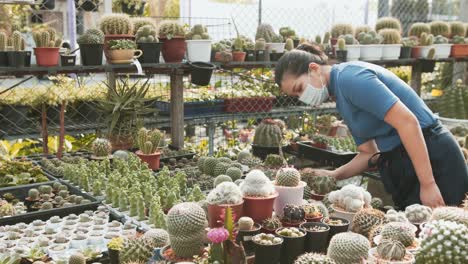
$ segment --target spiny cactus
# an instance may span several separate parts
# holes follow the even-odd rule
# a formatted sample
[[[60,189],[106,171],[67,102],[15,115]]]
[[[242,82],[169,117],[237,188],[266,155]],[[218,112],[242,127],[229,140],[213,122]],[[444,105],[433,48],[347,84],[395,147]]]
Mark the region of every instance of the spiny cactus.
[[[397,240],[403,243],[404,246],[407,247],[412,245],[415,239],[415,230],[414,230],[412,225],[408,223],[395,222],[391,222],[386,224],[382,227],[381,232],[382,239],[390,239]]]
[[[93,142],[92,146],[93,152],[96,157],[106,157],[111,154],[112,148],[112,147],[110,143],[107,139],[102,138],[98,138]]]
[[[238,221],[238,226],[239,230],[244,231],[250,231],[252,228],[254,224],[254,222],[252,218],[248,217],[240,217]]]
[[[383,203],[382,199],[381,199],[377,197],[373,197],[371,200],[371,204],[372,208],[379,209],[379,208],[383,208]]]
[[[385,29],[394,29],[398,31],[399,32],[401,32],[401,28],[402,29],[400,21],[396,18],[392,17],[383,17],[378,19],[374,30],[380,34],[380,30]]]
[[[185,36],[185,31],[183,27],[176,21],[162,21],[159,27],[159,35],[161,38],[165,38],[170,39],[177,37],[178,38],[184,38]]]
[[[207,200],[209,204],[218,204],[216,205],[225,204],[238,204],[242,202],[242,195],[241,191],[237,185],[232,182],[228,182],[224,181],[226,182],[222,182],[218,185],[212,190],[210,192],[207,197]]]
[[[356,39],[361,32],[367,33],[371,31],[372,30],[369,26],[365,25],[361,26],[359,26],[355,28],[354,38],[355,37]]]
[[[270,168],[276,168],[285,165],[285,161],[283,157],[281,155],[275,154],[268,154],[265,159],[264,164],[266,166]]]
[[[336,264],[336,262],[330,258],[325,255],[323,255],[316,253],[307,253],[300,256],[295,260],[294,264]]]
[[[156,30],[157,27],[154,19],[149,17],[133,17],[132,16],[131,21],[133,25],[133,33],[138,32],[139,29],[144,26],[149,26]]]
[[[177,257],[187,258],[192,257],[195,255],[199,255],[203,247],[203,243],[205,235],[205,228],[207,225],[206,215],[204,210],[196,203],[180,203],[170,209],[167,216],[167,229],[169,234],[171,246]]]
[[[335,178],[334,178],[330,176],[314,176],[309,178],[309,183],[314,193],[321,195],[324,195],[336,189],[336,183]]]
[[[362,236],[362,235],[349,232],[339,233],[333,236],[328,247],[327,256],[332,259],[338,264],[361,263],[362,259],[366,259],[370,248],[370,244],[366,237]]]
[[[229,169],[231,167],[230,163],[228,163],[220,161],[220,162],[217,163],[213,171],[213,176],[218,176],[226,173],[227,169]]]
[[[203,173],[207,174],[208,175],[214,176],[214,172],[215,168],[218,163],[219,162],[217,158],[213,157],[207,157],[204,159],[203,166]]]
[[[139,43],[152,43],[159,42],[159,38],[158,40],[156,33],[156,29],[153,26],[147,25],[140,27],[136,33],[136,42]]]
[[[432,213],[431,220],[444,220],[456,222],[462,224],[464,224],[468,226],[468,213],[466,209],[455,207],[439,207],[434,209]]]
[[[96,28],[91,28],[93,29],[88,29],[84,34],[79,37],[77,41],[79,45],[86,44],[103,44],[104,42],[104,33],[100,30]]]
[[[137,139],[137,144],[139,148],[143,153],[147,155],[155,153],[160,146],[162,141],[164,137],[163,133],[157,129],[149,130],[145,128],[141,128],[138,132]]]
[[[293,187],[299,185],[301,178],[299,171],[294,168],[283,168],[279,169],[276,175],[276,185],[281,186]]]
[[[377,247],[377,253],[381,259],[385,260],[398,261],[402,260],[405,257],[406,253],[406,249],[405,247],[400,241],[388,239],[385,239],[381,241]]]
[[[385,29],[380,30],[379,33],[382,37],[382,44],[400,44],[401,40],[400,31],[396,29],[385,28]]]
[[[283,208],[283,218],[282,220],[287,222],[290,223],[299,223],[304,221],[305,217],[305,210],[301,206],[288,204]]]
[[[276,34],[271,25],[266,23],[265,23],[258,25],[255,37],[256,40],[260,39],[264,39],[266,42],[267,43],[271,43]]]
[[[16,32],[13,32],[11,37],[13,46],[13,50],[16,51],[23,51],[24,49],[24,40],[21,33],[18,31],[14,31]]]
[[[209,35],[206,27],[200,24],[197,24],[192,27],[192,29],[186,35],[186,39],[189,40],[206,40],[210,39],[210,37]]]
[[[346,50],[346,44],[344,38],[339,38],[337,42],[338,50],[342,51]]]
[[[387,222],[409,222],[404,212],[398,212],[393,209],[389,209],[391,210],[388,210],[385,216]]]
[[[289,27],[281,27],[279,30],[279,34],[285,39],[291,38],[295,36],[296,34],[295,30]]]
[[[231,177],[230,177],[226,175],[219,175],[215,178],[213,186],[216,188],[220,183],[225,182],[233,182]]]
[[[281,129],[274,120],[268,119],[264,119],[258,126],[255,130],[255,133],[253,143],[255,145],[265,147],[280,147],[282,143],[283,135]]]
[[[432,209],[429,207],[423,205],[417,204],[412,204],[414,205],[407,206],[405,210],[405,213],[408,220],[412,223],[420,224],[421,223],[428,221],[430,218],[432,213]]]
[[[263,38],[258,38],[260,39],[256,39],[255,44],[255,50],[265,50],[266,48],[266,40]]]
[[[420,35],[419,42],[420,46],[431,46],[433,44],[434,40],[434,36],[431,34],[429,34],[429,35],[424,32]]]
[[[154,248],[161,248],[169,244],[169,235],[167,231],[163,229],[158,228],[156,229],[151,229],[144,233],[143,238],[144,239],[148,241]]]
[[[441,35],[437,35],[434,39],[434,44],[446,44],[450,41],[447,40],[449,39]]]
[[[371,208],[361,209],[354,215],[353,220],[352,231],[363,235],[368,238],[370,230],[374,227],[385,223],[385,214],[379,210]]]
[[[70,256],[68,262],[70,264],[84,264],[86,263],[86,259],[82,254],[78,252]]]
[[[443,94],[439,100],[436,105],[438,111],[441,116],[449,118],[463,119],[467,119],[468,106],[465,105],[466,101],[466,96],[468,93],[465,85],[461,81],[459,82],[457,81],[455,85],[444,90]]]
[[[452,38],[456,36],[464,37],[466,33],[466,28],[463,22],[457,21],[454,21],[450,22],[450,31]]]
[[[29,200],[34,201],[38,200],[39,198],[40,193],[37,189],[33,188],[28,191],[28,196]]]
[[[367,33],[361,32],[358,36],[358,40],[360,44],[367,45],[380,44],[382,41],[382,37],[379,35],[374,31],[370,31]]]
[[[114,13],[112,14],[108,14],[101,18],[100,23],[99,25],[102,32],[106,35],[123,35],[132,34],[133,32],[133,25],[131,21],[129,16],[125,14]]]
[[[241,191],[243,196],[254,197],[267,197],[275,193],[275,190],[273,185],[266,175],[262,171],[258,170],[251,170],[246,176],[244,182],[240,186]]]
[[[53,204],[50,202],[44,202],[41,207],[41,210],[48,210],[53,208]]]
[[[151,257],[153,253],[153,248],[152,244],[145,239],[140,238],[136,239],[127,240],[119,254],[120,260],[124,263],[137,262],[141,262],[146,263]]]
[[[326,32],[324,35],[323,42],[324,45],[328,45],[330,42],[330,36],[331,36],[330,32]]]
[[[440,220],[442,221],[433,221],[426,224],[421,232],[420,236],[422,240],[420,248],[416,254],[416,264],[421,264],[432,263],[436,264],[455,263],[468,263],[468,226],[450,221]]]
[[[291,38],[287,38],[285,42],[285,50],[290,51],[294,49],[294,43],[292,39]]]
[[[450,24],[446,22],[442,21],[434,21],[430,23],[430,31],[434,36],[441,35],[445,37],[450,37]]]
[[[371,197],[370,193],[366,191],[366,190],[359,186],[351,185],[346,185],[341,189],[330,193],[328,198],[332,204],[341,208],[349,212],[356,212],[362,209],[370,206]]]
[[[241,178],[243,173],[242,174],[242,170],[236,167],[231,167],[226,170],[226,175],[230,177],[233,181],[237,180]]]
[[[409,36],[414,36],[418,38],[420,38],[421,34],[424,33],[429,34],[431,33],[431,29],[429,25],[425,23],[418,22],[411,25],[411,26],[408,33]]]
[[[332,38],[337,38],[341,35],[352,34],[354,34],[354,30],[351,24],[348,24],[340,23],[332,26],[331,33]]]
[[[0,51],[5,51],[7,47],[8,39],[8,37],[5,32],[1,31],[0,32]]]
[[[452,41],[453,44],[465,44],[466,42],[465,37],[461,36],[453,36]]]

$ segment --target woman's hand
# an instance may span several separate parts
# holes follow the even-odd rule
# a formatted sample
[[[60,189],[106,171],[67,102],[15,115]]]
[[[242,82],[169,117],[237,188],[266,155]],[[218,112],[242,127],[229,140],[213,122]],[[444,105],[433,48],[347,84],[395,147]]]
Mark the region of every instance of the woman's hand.
[[[438,187],[435,182],[432,182],[425,185],[421,185],[420,190],[420,199],[423,205],[429,206],[429,207],[433,208],[443,206],[445,206],[445,203],[443,199],[440,191]]]
[[[311,175],[316,176],[334,176],[335,171],[333,170],[319,169],[307,168],[303,170],[303,171]]]

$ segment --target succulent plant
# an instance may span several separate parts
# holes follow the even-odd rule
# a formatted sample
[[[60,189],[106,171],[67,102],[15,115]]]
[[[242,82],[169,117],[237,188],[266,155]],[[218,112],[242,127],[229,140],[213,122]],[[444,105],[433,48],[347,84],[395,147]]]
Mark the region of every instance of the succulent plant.
[[[342,35],[350,34],[354,34],[354,30],[351,24],[348,24],[340,23],[332,26],[331,33],[332,38],[337,38]],[[325,41],[324,42],[325,44]]]
[[[468,213],[466,209],[455,207],[439,207],[434,209],[432,213],[431,220],[443,220],[456,222],[462,224],[464,224],[468,226]]]
[[[37,47],[40,48],[55,47],[59,47],[62,43],[62,39],[58,38],[56,38],[57,35],[55,29],[51,28],[46,28],[48,29],[33,32],[33,38]]]
[[[300,256],[295,260],[294,264],[335,264],[337,263],[325,255],[320,254],[316,253],[307,253]]]
[[[258,38],[260,39],[256,39],[255,44],[255,50],[259,51],[260,50],[265,50],[266,48],[266,40],[263,38]]]
[[[394,29],[398,31],[400,33],[402,30],[401,24],[399,20],[397,18],[391,17],[381,17],[383,18],[379,18],[376,23],[375,30],[377,32],[380,34],[380,30],[385,29]]]
[[[374,31],[370,31],[367,33],[361,32],[358,36],[358,40],[360,44],[367,45],[371,45],[380,44],[382,41],[382,37]]]
[[[359,26],[355,28],[354,36],[356,39],[358,35],[362,32],[367,33],[373,30],[368,26],[366,25],[362,25],[364,26]]]
[[[11,36],[12,44],[14,52],[15,51],[24,51],[25,47],[25,41],[22,35],[19,31],[14,31]],[[1,38],[0,41],[1,43]],[[1,51],[1,46],[0,49]]]
[[[305,213],[304,209],[300,206],[288,204],[283,208],[283,218],[282,220],[287,222],[290,223],[299,223],[305,220]]]
[[[422,205],[418,204],[414,204],[407,207],[406,206],[405,212],[407,219],[412,223],[417,223],[417,224],[425,222],[429,220],[432,214],[432,209],[429,207]]]
[[[370,244],[366,237],[361,235],[350,232],[343,233],[339,233],[335,235],[331,238],[327,253],[327,256],[333,260],[338,264],[361,263],[362,259],[366,259],[370,248]]]
[[[336,182],[334,178],[329,176],[314,176],[310,178],[310,183],[311,187],[315,194],[324,195],[336,189]]]
[[[298,228],[292,227],[290,228],[283,228],[277,231],[277,234],[282,236],[291,237],[301,237],[305,235],[305,233]]]
[[[156,24],[153,18],[145,17],[133,17],[132,16],[131,21],[133,25],[133,33],[138,32],[139,29],[144,26],[149,26],[155,29],[157,28]]]
[[[8,38],[7,34],[3,31],[0,31],[0,51],[6,51],[7,46],[8,42]]]
[[[218,204],[216,205],[225,204],[239,204],[242,200],[242,195],[241,191],[237,185],[235,183],[231,182],[223,182],[218,185],[211,191],[210,192],[207,197],[207,200],[209,204]]]
[[[40,200],[39,199],[40,192],[37,189],[33,188],[28,191],[28,198],[32,201]]]
[[[281,155],[275,154],[268,154],[265,159],[264,164],[266,166],[270,168],[278,168],[284,165],[285,165],[285,161],[283,157]]]
[[[171,246],[174,251],[176,256],[184,258],[192,257],[199,254],[203,247],[203,243],[205,235],[205,228],[207,225],[206,215],[204,210],[196,203],[180,203],[170,209],[167,215],[167,228],[169,235]]]
[[[93,152],[96,157],[105,157],[109,156],[112,150],[112,147],[110,143],[107,139],[102,138],[98,138],[93,142],[92,146]]]
[[[391,210],[388,210],[385,216],[387,222],[401,222],[405,223],[409,222],[404,212],[397,212],[397,211],[393,209],[389,209]]]
[[[463,22],[459,21],[453,21],[449,23],[450,25],[450,29],[451,37],[454,38],[455,36],[464,37],[466,33],[466,27]]]
[[[294,49],[294,44],[293,39],[289,38],[287,38],[285,42],[285,50],[290,51]]]
[[[210,39],[210,37],[209,35],[206,27],[200,24],[197,24],[192,27],[192,29],[185,36],[187,40],[206,40]]]
[[[466,263],[468,260],[468,252],[467,248],[468,242],[468,227],[465,225],[450,221],[439,220],[441,221],[433,221],[426,224],[421,232],[420,236],[422,240],[420,248],[416,254],[416,264],[431,263],[443,264],[446,263]]]
[[[281,221],[278,217],[274,216],[263,220],[262,225],[263,227],[268,229],[271,230],[275,230],[281,227],[282,227],[282,225]]]
[[[48,210],[53,208],[53,204],[50,202],[44,202],[42,205],[40,210]]]
[[[406,247],[412,245],[415,239],[415,233],[413,227],[410,223],[392,222],[384,225],[383,226],[380,233],[383,240],[384,239],[391,239],[400,241]]]
[[[387,28],[379,31],[379,33],[382,37],[382,44],[400,44],[401,40],[401,38],[400,31],[396,29]]]
[[[102,17],[99,24],[101,31],[106,35],[125,35],[132,34],[133,32],[133,25],[131,21],[129,16],[125,14],[113,13],[114,14],[109,14]]]
[[[379,210],[371,208],[367,208],[359,210],[354,216],[353,219],[352,231],[363,235],[367,237],[369,236],[369,233],[372,228],[378,225],[384,224],[386,221],[384,213]]]
[[[373,197],[371,200],[371,204],[372,208],[378,209],[383,207],[383,200],[377,197]]]
[[[151,229],[144,233],[143,238],[147,240],[150,244],[151,243],[154,248],[161,248],[169,244],[169,234],[166,230],[158,228],[156,229]]]
[[[140,27],[136,33],[135,37],[137,43],[154,43],[159,42],[159,40],[157,36],[156,30],[153,26],[147,25]]]
[[[137,137],[137,143],[138,147],[143,153],[147,155],[155,153],[157,151],[164,139],[164,133],[157,129],[151,130],[149,130],[145,128],[141,128],[138,132]]]
[[[150,259],[153,254],[153,248],[152,243],[150,243],[146,239],[139,238],[135,239],[130,239],[125,242],[122,249],[119,253],[119,257],[122,263],[141,262],[145,263]]]
[[[255,37],[256,40],[260,39],[264,39],[266,43],[271,43],[276,34],[273,29],[273,27],[269,24],[265,23],[258,25]]]
[[[213,186],[216,188],[220,183],[225,182],[233,182],[231,177],[221,174],[223,175],[219,175],[215,178]]]
[[[248,217],[240,217],[238,221],[238,227],[240,231],[248,231],[252,230],[253,226],[254,226],[254,222],[252,218]]]
[[[295,30],[289,27],[281,27],[279,30],[279,34],[285,39],[291,38],[295,36],[296,34]]]
[[[297,169],[293,168],[282,168],[277,171],[276,178],[276,185],[280,186],[293,187],[298,186],[300,182],[301,178],[301,174],[300,173]]]
[[[380,258],[384,260],[399,261],[403,259],[405,257],[406,253],[406,249],[405,247],[400,241],[388,239],[386,239],[381,241],[377,247],[377,253]]]
[[[331,192],[328,197],[330,202],[335,205],[349,212],[356,212],[363,208],[370,206],[371,198],[371,194],[362,188],[363,187],[352,185],[345,185],[342,189],[335,191]]]
[[[70,264],[85,264],[86,262],[85,256],[82,254],[78,252],[70,256],[68,262]]]
[[[218,159],[218,161],[213,171],[213,176],[220,176],[218,175],[226,174],[227,168],[228,170],[231,166],[231,164],[229,163],[223,162]]]
[[[434,42],[434,36],[431,34],[422,33],[419,39],[419,45],[424,46],[431,46]]]
[[[93,29],[89,29],[82,35],[77,39],[78,44],[82,45],[83,44],[104,44],[104,34],[101,30],[96,28],[91,28]]]
[[[244,181],[240,186],[241,191],[243,196],[254,197],[267,197],[275,193],[275,190],[273,184],[263,172],[259,170],[253,170],[247,174]]]
[[[452,43],[455,44],[465,44],[466,42],[465,37],[461,36],[454,36],[452,39]]]
[[[344,38],[339,38],[337,42],[338,50],[342,51],[346,50],[346,43]]]
[[[411,25],[408,35],[411,36],[416,36],[414,37],[420,38],[421,34],[423,33],[430,34],[431,32],[431,28],[428,24],[419,22]]]
[[[450,37],[450,24],[446,22],[442,21],[434,21],[430,23],[430,31],[432,35],[436,36],[441,35],[445,37]]]
[[[215,168],[218,163],[219,162],[217,158],[213,157],[207,157],[204,159],[203,166],[203,173],[214,176],[214,172]]]
[[[184,27],[180,25],[177,21],[162,21],[159,27],[159,34],[160,38],[166,38],[170,40],[170,39],[175,38],[184,38],[186,34],[185,33]]]
[[[231,167],[226,170],[225,174],[230,177],[233,181],[240,179],[242,176],[243,175],[242,170],[236,167]]]
[[[253,143],[255,145],[263,147],[280,147],[282,144],[283,135],[281,129],[275,121],[271,119],[265,119],[256,127],[255,132]]]
[[[283,243],[283,239],[272,234],[269,234],[261,233],[256,235],[252,238],[252,241],[257,244],[264,245],[277,245]]]

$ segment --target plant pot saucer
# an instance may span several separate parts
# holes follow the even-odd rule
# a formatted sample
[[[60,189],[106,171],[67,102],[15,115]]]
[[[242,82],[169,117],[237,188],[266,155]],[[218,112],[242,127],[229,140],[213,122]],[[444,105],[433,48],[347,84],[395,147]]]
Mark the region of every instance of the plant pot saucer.
[[[131,64],[135,61],[132,59],[128,60],[109,60],[109,63],[112,64]]]

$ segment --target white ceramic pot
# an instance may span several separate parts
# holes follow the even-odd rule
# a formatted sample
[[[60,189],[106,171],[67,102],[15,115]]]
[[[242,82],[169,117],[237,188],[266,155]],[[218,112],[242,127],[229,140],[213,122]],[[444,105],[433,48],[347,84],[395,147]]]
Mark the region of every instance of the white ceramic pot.
[[[273,50],[277,53],[283,53],[285,49],[285,43],[266,43],[266,48],[270,53],[274,51]]]
[[[82,240],[78,240],[72,239],[70,242],[70,244],[71,248],[78,249],[82,249],[86,248],[86,247],[88,243],[88,239],[87,238]]]
[[[386,45],[382,45],[382,59],[385,60],[395,60],[399,59],[400,55],[401,47],[403,45],[399,44],[384,44]]]
[[[449,57],[451,52],[451,48],[452,44],[434,44],[433,46],[435,50],[435,58],[438,59],[448,58]]]
[[[371,248],[368,253],[368,256],[367,263],[372,264],[411,264],[415,262],[415,258],[414,258],[413,254],[407,251],[405,256],[405,260],[398,261],[394,261],[379,259],[378,260],[376,256],[377,254],[377,249],[375,248]]]
[[[99,246],[103,244],[104,244],[104,233],[98,232],[91,232],[88,237],[88,244],[95,246]]]
[[[212,41],[210,40],[186,40],[187,48],[186,52],[186,56],[189,61],[196,61],[209,62],[211,58],[211,45]]]
[[[333,210],[333,214],[332,212],[331,216],[345,219],[349,221],[349,225],[348,230],[351,230],[353,221],[353,218],[356,213],[354,212],[348,212],[341,209],[339,209],[332,204],[331,207]]]
[[[361,52],[361,45],[346,45],[347,55],[347,61],[355,61],[359,60]]]
[[[274,206],[273,204],[274,210],[276,215],[281,218],[283,215],[283,209],[287,204],[298,205],[303,205],[303,198],[304,188],[307,184],[303,181],[301,181],[298,186],[294,187],[281,186],[277,186],[273,180],[273,183],[278,194],[278,197],[274,201]]]
[[[53,245],[48,248],[48,254],[52,259],[57,260],[61,258],[67,257],[67,254],[68,248],[63,247],[61,246]]]
[[[375,60],[380,60],[382,57],[382,50],[383,52],[382,46],[384,45],[376,44],[374,45],[361,45],[360,48],[360,60],[366,60],[370,61]]]
[[[420,50],[420,54],[419,58],[427,58],[429,53],[430,49],[434,47],[432,46],[421,46]]]

